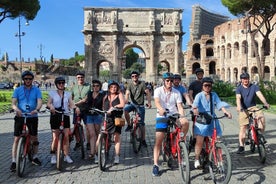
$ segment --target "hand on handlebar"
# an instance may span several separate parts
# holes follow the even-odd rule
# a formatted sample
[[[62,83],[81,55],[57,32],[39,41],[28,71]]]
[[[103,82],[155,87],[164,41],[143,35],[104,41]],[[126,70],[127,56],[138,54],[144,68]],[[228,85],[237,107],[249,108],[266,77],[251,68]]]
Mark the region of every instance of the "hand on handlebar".
[[[232,114],[229,112],[225,112],[224,115],[230,119],[232,119]]]

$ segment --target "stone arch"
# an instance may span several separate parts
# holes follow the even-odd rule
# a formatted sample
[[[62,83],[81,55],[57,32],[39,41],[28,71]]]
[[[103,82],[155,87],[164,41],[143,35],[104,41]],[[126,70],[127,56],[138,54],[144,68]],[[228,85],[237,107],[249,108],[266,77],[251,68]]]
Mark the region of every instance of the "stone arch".
[[[200,44],[199,43],[195,43],[192,48],[193,57],[196,59],[200,59],[201,57],[201,51]]]
[[[236,42],[234,44],[234,57],[237,57],[239,54],[239,44],[240,43]]]
[[[195,74],[195,71],[196,69],[201,67],[199,63],[197,62],[195,62],[192,66],[192,74]]]
[[[214,53],[213,48],[206,48],[206,57],[213,57],[214,55]]]
[[[162,66],[165,66],[163,70],[162,69],[161,73],[158,74],[161,75],[165,72],[171,72],[171,68],[170,64],[167,60],[164,60],[159,62]]]
[[[206,42],[207,47],[209,45],[213,45],[214,43],[215,42],[211,39],[208,39]]]
[[[225,48],[224,44],[221,48],[221,58],[224,59],[225,59]]]
[[[238,68],[235,67],[233,70],[233,75],[234,73],[233,77],[233,81],[236,82],[239,80],[238,73]]]
[[[227,46],[227,57],[225,58],[230,59],[232,58],[232,48],[230,47],[232,47],[230,43],[228,43]]]
[[[212,61],[209,63],[209,74],[211,75],[215,75],[216,73],[216,62]]]
[[[104,80],[108,80],[112,78],[111,75],[112,77],[112,73],[111,73],[113,70],[113,65],[111,61],[103,60],[98,60],[96,66],[97,66],[96,71],[96,78],[97,78],[103,81]],[[107,76],[100,78],[99,76],[101,69],[106,70],[110,71],[109,72],[109,76],[107,78]]]
[[[251,52],[251,57],[256,57],[257,54],[254,52],[254,49],[252,45]],[[257,52],[258,52],[259,48],[259,45],[257,40],[255,40],[255,44]]]
[[[248,43],[245,39],[242,43],[242,54],[244,55],[248,53]]]
[[[84,26],[83,30],[85,46],[85,67],[87,75],[93,78],[97,78],[97,61],[102,60],[106,60],[112,62],[112,79],[120,81],[122,80],[122,66],[124,66],[124,51],[130,47],[136,47],[144,51],[145,58],[145,80],[154,82],[157,81],[157,69],[159,61],[167,61],[170,66],[170,71],[174,73],[180,73],[184,63],[184,57],[182,53],[182,36],[184,33],[181,26],[183,9],[148,8],[126,8],[84,7]]]
[[[270,80],[270,67],[269,66],[265,66],[264,69],[264,80]]]

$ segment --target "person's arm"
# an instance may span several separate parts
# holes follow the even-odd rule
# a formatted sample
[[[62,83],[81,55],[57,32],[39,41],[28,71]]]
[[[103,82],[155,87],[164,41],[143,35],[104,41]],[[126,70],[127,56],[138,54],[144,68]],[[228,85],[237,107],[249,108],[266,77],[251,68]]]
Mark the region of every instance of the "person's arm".
[[[120,104],[118,104],[115,106],[113,107],[120,108],[124,108],[125,104],[125,100],[123,95],[121,91],[119,94],[119,96]]]
[[[125,103],[128,103],[129,99],[130,91],[127,89],[125,93]]]
[[[80,111],[79,107],[77,107],[72,99],[71,95],[69,98],[69,105],[70,109],[75,109],[76,114],[79,115],[80,115]]]
[[[236,108],[239,113],[241,110],[241,94],[236,94],[236,102],[237,108]]]
[[[223,107],[221,109],[224,114],[227,114],[227,117],[230,119],[232,119],[232,114],[229,112]]]
[[[191,106],[192,104],[190,97],[191,96],[187,93],[183,93],[183,95],[187,103],[187,105]]]
[[[183,103],[177,103],[178,114],[179,113],[180,114],[180,118],[184,118],[185,114],[182,104]]]
[[[190,99],[190,100],[192,104],[194,100],[193,97],[193,90],[189,90],[188,92]]]
[[[161,114],[161,116],[165,114],[166,111],[162,106],[160,102],[160,99],[156,97],[154,99],[155,105],[159,114],[160,116]]]
[[[264,105],[265,106],[269,108],[270,106],[267,102],[261,91],[257,91],[256,94],[261,101]]]

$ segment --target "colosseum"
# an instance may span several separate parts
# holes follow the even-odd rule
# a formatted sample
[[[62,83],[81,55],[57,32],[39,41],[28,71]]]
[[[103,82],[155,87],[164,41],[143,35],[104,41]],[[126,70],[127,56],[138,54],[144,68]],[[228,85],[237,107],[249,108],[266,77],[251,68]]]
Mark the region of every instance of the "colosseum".
[[[190,27],[190,39],[185,56],[185,67],[187,76],[193,76],[194,70],[199,67],[203,68],[205,72],[205,76],[212,76],[224,81],[235,82],[239,81],[239,75],[243,72],[248,72],[251,76],[251,81],[259,81],[258,69],[256,59],[256,55],[253,49],[248,26],[248,19],[245,17],[238,19],[231,20],[227,17],[206,10],[198,5],[194,5],[193,10],[192,21]],[[268,80],[270,81],[275,79],[276,66],[275,62],[276,46],[276,32],[274,29],[270,34],[270,42],[268,50],[265,55],[264,80]],[[261,47],[263,38],[261,34],[257,33],[255,37],[255,44],[259,52]],[[276,22],[276,17],[273,18],[272,22]]]

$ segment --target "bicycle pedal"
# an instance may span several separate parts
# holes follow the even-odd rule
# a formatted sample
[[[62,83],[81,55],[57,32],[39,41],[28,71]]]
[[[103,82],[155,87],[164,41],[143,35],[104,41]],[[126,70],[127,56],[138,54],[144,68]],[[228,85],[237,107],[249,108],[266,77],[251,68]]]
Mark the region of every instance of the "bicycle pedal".
[[[251,142],[247,141],[246,140],[245,145],[250,145],[250,143]]]

